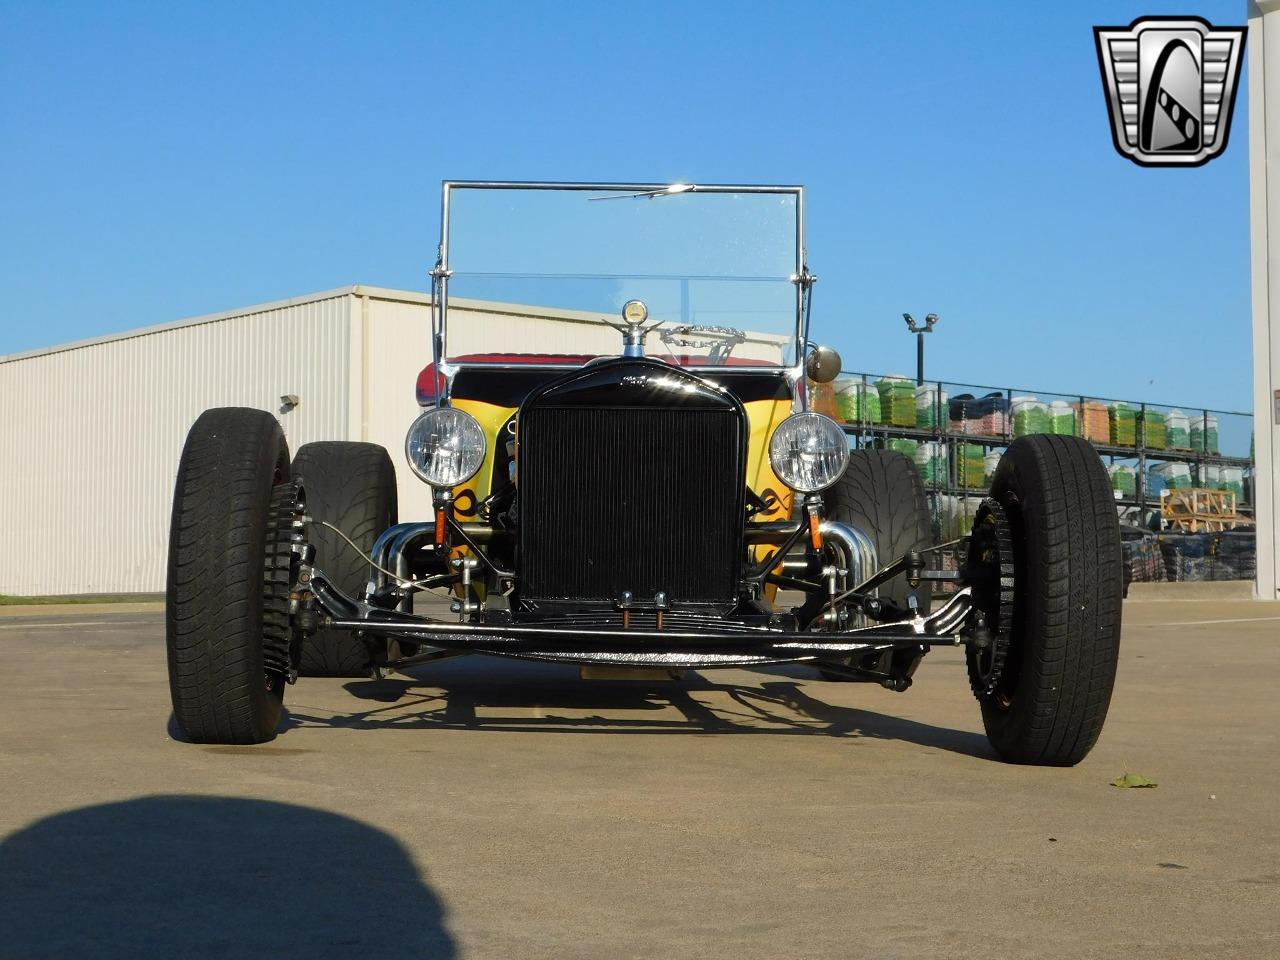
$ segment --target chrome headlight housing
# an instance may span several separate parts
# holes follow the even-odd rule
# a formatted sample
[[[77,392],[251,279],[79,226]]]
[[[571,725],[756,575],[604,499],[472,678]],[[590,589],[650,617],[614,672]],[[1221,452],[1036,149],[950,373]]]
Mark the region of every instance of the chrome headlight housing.
[[[829,417],[813,412],[794,414],[782,422],[774,432],[769,445],[770,462],[776,475],[793,490],[804,493],[814,493],[829,487],[841,477],[847,465],[849,457],[849,444],[843,429]]]
[[[484,462],[487,446],[485,435],[476,419],[464,411],[448,407],[441,407],[426,411],[416,419],[408,431],[405,449],[408,462],[415,473],[433,487],[450,488],[470,479]]]

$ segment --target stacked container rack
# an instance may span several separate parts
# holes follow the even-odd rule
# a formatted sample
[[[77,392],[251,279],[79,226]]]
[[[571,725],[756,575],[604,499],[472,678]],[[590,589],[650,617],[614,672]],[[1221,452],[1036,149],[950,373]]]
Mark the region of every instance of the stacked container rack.
[[[1118,484],[1126,489],[1115,498],[1123,520],[1148,527],[1160,507],[1159,491],[1154,489],[1149,468],[1156,463],[1187,463],[1193,486],[1206,486],[1208,474],[1221,475],[1222,468],[1234,468],[1233,476],[1253,476],[1252,445],[1247,456],[1220,453],[1218,440],[1220,425],[1228,423],[1235,447],[1252,434],[1250,414],[1208,409],[1177,408],[1141,402],[927,380],[920,394],[932,397],[935,407],[914,426],[876,421],[874,404],[844,404],[821,410],[838,418],[855,446],[883,446],[909,452],[912,444],[930,444],[923,459],[930,469],[922,470],[934,517],[934,536],[939,543],[967,534],[966,522],[985,493],[986,485],[974,486],[974,446],[997,453],[1030,424],[1036,431],[1070,433],[1090,440],[1106,466],[1120,474]],[[836,391],[851,391],[862,397],[877,393],[877,382],[898,378],[846,371],[836,383]],[[996,413],[955,424],[948,406],[971,394],[975,405],[992,407]],[[1251,484],[1246,478],[1238,504],[1240,514],[1253,515]],[[1179,428],[1184,416],[1190,427],[1185,441]],[[1131,495],[1125,468],[1132,471],[1134,481]],[[1171,447],[1170,438],[1188,447]]]

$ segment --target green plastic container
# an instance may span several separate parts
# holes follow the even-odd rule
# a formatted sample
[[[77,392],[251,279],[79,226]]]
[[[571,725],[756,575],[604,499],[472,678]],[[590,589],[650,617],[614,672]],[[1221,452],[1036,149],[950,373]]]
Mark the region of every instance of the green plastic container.
[[[1111,478],[1113,491],[1126,497],[1133,497],[1136,492],[1136,479],[1134,470],[1130,467],[1123,465],[1116,465],[1111,467],[1109,471]]]
[[[984,459],[984,486],[989,486],[996,470],[1003,455],[1002,451],[994,450],[985,454]]]
[[[1136,446],[1137,436],[1137,418],[1136,411],[1126,403],[1116,402],[1109,405],[1110,441],[1112,445],[1121,446]]]
[[[914,400],[916,408],[916,426],[925,429],[935,429],[947,422],[948,414],[948,397],[946,391],[940,391],[936,386],[924,385],[915,388],[914,395]]]
[[[1189,465],[1182,463],[1161,463],[1152,467],[1149,472],[1162,478],[1161,486],[1168,489],[1189,489],[1192,485],[1192,479]]]
[[[945,483],[947,476],[947,468],[946,447],[941,443],[930,441],[918,444],[915,455],[916,465],[923,479],[927,485],[936,485]]]
[[[1221,472],[1221,489],[1229,491],[1234,493],[1239,504],[1244,499],[1243,469],[1238,467],[1222,467]]]
[[[1218,419],[1211,414],[1207,418],[1203,414],[1190,416],[1190,437],[1191,449],[1213,453],[1219,453]]]
[[[1190,434],[1190,422],[1188,416],[1178,409],[1173,409],[1165,416],[1166,430],[1166,449],[1184,450],[1191,449]]]
[[[955,448],[955,481],[957,486],[965,487],[971,489],[983,489],[986,485],[984,473],[984,462],[986,451],[984,447],[978,444],[960,443]]]
[[[1011,406],[1014,432],[1015,436],[1050,433],[1050,421],[1048,407],[1032,396],[1019,396],[1012,399]]]
[[[900,438],[888,439],[883,445],[883,449],[893,450],[902,453],[915,460],[917,450],[919,443],[914,440]]]
[[[880,405],[880,423],[893,426],[915,427],[917,416],[915,401],[915,386],[912,381],[896,376],[889,376],[876,382]]]
[[[1164,415],[1157,411],[1147,410],[1142,414],[1142,427],[1143,445],[1149,449],[1160,450],[1166,449],[1167,441],[1167,424]]]
[[[1065,401],[1058,400],[1049,403],[1049,432],[1060,435],[1076,435],[1076,420],[1074,408]]]
[[[835,395],[837,409],[840,419],[847,423],[880,423],[881,411],[879,394],[874,385],[865,383],[857,378],[837,378]]]

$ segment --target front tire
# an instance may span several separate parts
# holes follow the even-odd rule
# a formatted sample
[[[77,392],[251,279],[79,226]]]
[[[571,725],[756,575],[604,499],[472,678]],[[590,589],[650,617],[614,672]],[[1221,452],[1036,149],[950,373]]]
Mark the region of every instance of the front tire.
[[[1095,449],[1081,438],[1037,434],[1013,441],[994,474],[991,495],[1004,508],[1012,535],[1015,585],[1008,659],[994,691],[978,696],[989,741],[1004,760],[1014,763],[1071,766],[1085,757],[1096,742],[1106,717],[1116,674],[1121,623],[1123,568],[1118,518],[1108,476]]]
[[[166,602],[166,643],[171,696],[176,723],[187,740],[198,743],[249,744],[274,740],[281,713],[288,658],[288,606],[290,550],[278,527],[292,504],[288,447],[278,422],[267,412],[243,408],[217,408],[202,413],[189,432],[178,468],[171,523]]]
[[[859,528],[870,536],[876,547],[879,563],[883,566],[911,551],[921,551],[931,546],[929,509],[922,479],[913,461],[902,453],[886,450],[863,449],[851,451],[845,474],[823,494],[826,517]],[[905,650],[870,657],[860,666],[879,672],[907,671],[919,653]],[[905,607],[913,588],[901,575],[880,588],[879,596]],[[853,679],[844,673],[819,667],[819,675],[832,682]],[[930,592],[927,586],[916,593],[920,610],[927,614],[930,604]],[[810,602],[809,609],[815,612],[823,603],[820,599]]]
[[[317,521],[326,521],[341,530],[366,554],[370,553],[379,535],[397,522],[398,506],[395,468],[386,450],[380,445],[355,442],[315,442],[300,446],[291,468],[304,493],[311,524],[307,534],[316,551],[314,565],[351,596],[361,595],[370,573],[368,561],[335,532]],[[347,631],[320,629],[306,638],[301,647],[299,672],[302,676],[356,678],[369,676],[373,665],[368,645]]]

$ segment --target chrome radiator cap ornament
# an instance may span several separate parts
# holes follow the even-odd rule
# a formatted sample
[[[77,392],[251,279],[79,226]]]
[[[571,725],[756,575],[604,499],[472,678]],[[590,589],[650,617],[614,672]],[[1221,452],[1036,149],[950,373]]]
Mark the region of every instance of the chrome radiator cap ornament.
[[[645,356],[645,339],[648,329],[644,325],[649,316],[647,306],[642,300],[632,299],[625,303],[622,310],[623,326],[618,328],[623,331],[624,339],[623,356],[635,358]]]
[[[1245,40],[1246,27],[1215,27],[1199,17],[1147,17],[1134,20],[1129,27],[1094,27],[1098,56],[1116,151],[1141,166],[1199,166],[1219,155],[1226,148]]]
[[[622,310],[622,315],[623,319],[628,325],[635,326],[642,324],[647,320],[648,316],[647,306],[642,300],[632,299],[625,303]]]

